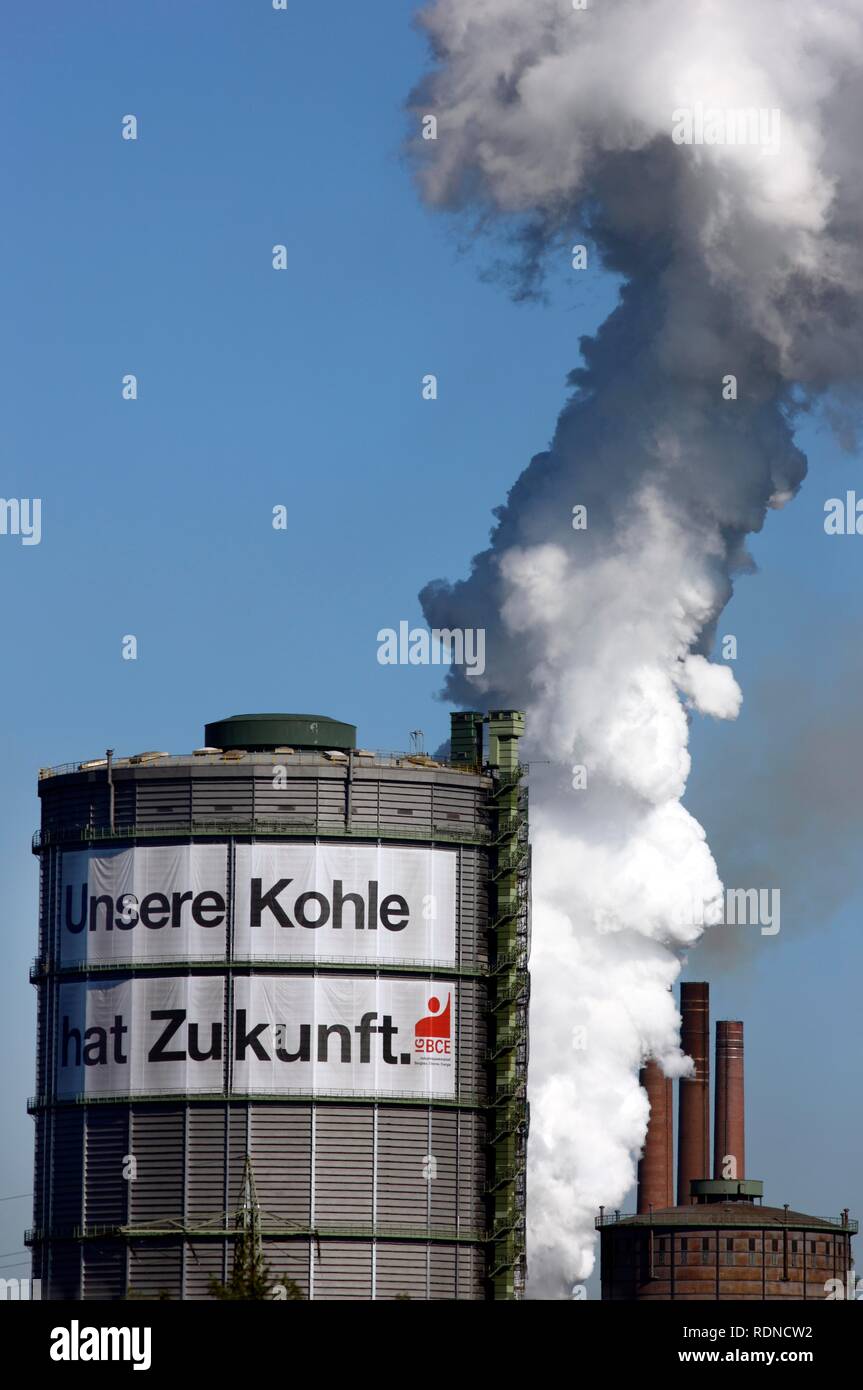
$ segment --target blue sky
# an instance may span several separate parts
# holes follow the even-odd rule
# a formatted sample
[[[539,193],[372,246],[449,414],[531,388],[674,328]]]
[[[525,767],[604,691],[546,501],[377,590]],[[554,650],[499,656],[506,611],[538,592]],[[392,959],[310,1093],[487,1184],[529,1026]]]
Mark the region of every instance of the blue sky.
[[[420,726],[432,748],[447,734],[448,709],[435,699],[436,671],[377,665],[376,630],[421,617],[416,593],[430,577],[459,575],[486,541],[492,510],[533,454],[548,444],[582,334],[593,330],[614,302],[615,285],[600,273],[551,275],[549,303],[514,305],[500,286],[480,279],[491,249],[459,250],[455,228],[420,205],[402,155],[403,101],[424,66],[424,46],[403,0],[361,5],[291,0],[288,13],[273,13],[269,1],[28,3],[8,0],[0,88],[5,202],[0,241],[6,283],[0,359],[2,495],[43,498],[42,544],[0,541],[0,569],[5,595],[0,852],[7,907],[0,1007],[1,1196],[31,1191],[34,994],[26,975],[36,944],[36,867],[28,843],[38,823],[37,768],[117,748],[188,750],[202,741],[204,721],[251,709],[313,710],[357,723],[366,747],[402,747]],[[710,955],[715,1015],[747,1020],[750,1173],[765,1177],[770,1198],[822,1214],[863,1207],[857,985],[863,963],[857,922],[863,897],[846,862],[836,902],[746,951]],[[804,432],[812,469],[803,493],[752,545],[761,573],[743,579],[719,630],[739,636],[737,674],[746,694],[778,671],[789,671],[805,737],[807,707],[822,686],[846,679],[860,628],[863,540],[823,536],[823,500],[854,486],[857,468],[814,422]],[[740,792],[740,837],[758,834],[746,819],[748,768],[769,739],[771,702],[752,702],[735,727],[694,726],[691,806],[709,828],[717,778]],[[12,1265],[31,1215],[27,1201],[0,1202],[0,1264]],[[439,400],[421,400],[424,373],[439,375]],[[138,142],[119,138],[124,114],[138,116]],[[136,373],[140,399],[121,400],[121,378]],[[288,246],[288,271],[271,270],[273,244]],[[136,634],[140,659],[121,660],[121,639]],[[288,507],[287,531],[271,529],[274,505]]]

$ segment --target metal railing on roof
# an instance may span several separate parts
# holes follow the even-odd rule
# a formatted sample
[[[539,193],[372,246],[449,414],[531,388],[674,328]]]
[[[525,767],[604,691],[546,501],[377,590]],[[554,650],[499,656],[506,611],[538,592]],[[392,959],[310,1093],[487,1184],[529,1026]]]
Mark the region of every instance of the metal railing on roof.
[[[262,1237],[283,1239],[288,1237],[426,1241],[434,1242],[482,1244],[489,1240],[491,1234],[483,1228],[396,1224],[322,1224],[308,1225],[287,1221],[274,1223],[263,1221],[258,1228]],[[25,1230],[25,1245],[29,1246],[50,1239],[66,1239],[83,1240],[119,1237],[131,1240],[144,1239],[163,1239],[169,1236],[209,1236],[232,1239],[237,1237],[237,1227],[226,1223],[222,1217],[222,1225],[187,1223],[172,1220],[138,1226],[98,1224],[84,1226],[72,1224],[57,1225],[46,1228],[36,1227]]]
[[[204,820],[134,823],[118,823],[112,828],[108,825],[71,825],[37,830],[32,837],[32,850],[37,854],[46,846],[72,840],[91,842],[152,838],[262,836],[333,838],[355,837],[364,839],[437,840],[455,843],[488,844],[490,836],[488,829],[478,825],[460,827],[448,822],[425,825],[398,823],[345,822],[343,817],[330,820],[310,819],[297,821],[262,818],[240,820],[209,818]]]
[[[187,970],[215,968],[221,971],[267,968],[310,970],[318,966],[327,970],[340,969],[350,974],[360,971],[400,971],[430,975],[445,975],[484,978],[491,975],[493,969],[488,963],[462,964],[453,961],[422,958],[361,959],[327,955],[291,956],[260,955],[229,958],[224,951],[193,957],[177,957],[160,959],[144,958],[131,955],[106,961],[63,961],[39,957],[33,958],[30,969],[30,981],[51,973],[75,974],[84,973],[108,974],[129,971],[178,969]]]
[[[852,1218],[821,1217],[789,1212],[787,1222],[758,1218],[763,1211],[762,1206],[743,1202],[734,1202],[734,1207],[740,1209],[741,1218],[752,1218],[734,1224],[764,1227],[779,1230],[786,1224],[791,1231],[820,1227],[829,1227],[843,1233],[856,1234],[859,1229],[859,1221]],[[681,1224],[680,1220],[662,1220],[669,1215],[667,1211],[660,1210],[653,1213],[619,1212],[595,1217],[595,1229],[618,1224],[622,1221],[639,1219],[649,1224],[673,1226]],[[717,1224],[708,1221],[699,1223],[699,1215],[710,1211],[714,1203],[703,1203],[686,1207],[686,1215],[691,1214],[691,1226]],[[674,1208],[676,1218],[680,1209]]]
[[[348,758],[330,759],[327,754],[341,753],[345,750],[322,748],[318,750],[267,751],[225,750],[211,753],[155,754],[132,755],[113,759],[113,770],[157,766],[162,767],[221,766],[228,764],[306,766],[316,766],[329,762],[334,766],[347,764]],[[475,766],[466,767],[424,755],[401,750],[352,750],[355,771],[365,766],[403,766],[417,770],[429,769],[481,775]],[[100,771],[106,768],[106,759],[98,757],[39,768],[39,780],[82,772]]]
[[[489,1099],[466,1091],[454,1097],[420,1092],[359,1092],[355,1090],[330,1088],[325,1091],[296,1090],[281,1088],[270,1091],[225,1090],[202,1092],[183,1091],[148,1093],[100,1094],[79,1093],[71,1096],[38,1095],[27,1098],[28,1113],[57,1105],[65,1106],[154,1103],[217,1103],[238,1102],[321,1103],[350,1101],[365,1106],[371,1103],[390,1105],[426,1105],[441,1108],[484,1110],[491,1104]]]

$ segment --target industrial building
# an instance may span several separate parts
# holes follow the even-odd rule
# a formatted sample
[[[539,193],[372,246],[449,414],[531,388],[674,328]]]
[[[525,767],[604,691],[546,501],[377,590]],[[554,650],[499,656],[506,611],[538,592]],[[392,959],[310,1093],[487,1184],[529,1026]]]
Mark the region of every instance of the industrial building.
[[[517,1299],[524,1289],[529,882],[526,787],[517,751],[525,720],[519,711],[456,712],[448,758],[358,750],[354,727],[318,715],[241,715],[206,725],[204,746],[187,755],[108,756],[40,771],[41,828],[33,840],[41,871],[38,955],[30,972],[38,997],[34,1223],[27,1236],[44,1296],[51,1299],[206,1298],[230,1277],[236,1248],[252,1225],[269,1271],[310,1299]]]
[[[859,1227],[845,1209],[835,1220],[762,1205],[763,1183],[745,1176],[744,1051],[743,1024],[739,1021],[717,1022],[713,1167],[710,1173],[709,985],[698,982],[681,985],[681,1047],[694,1061],[693,1075],[679,1079],[677,1197],[675,1205],[673,1177],[673,1086],[655,1061],[648,1061],[639,1077],[650,1101],[650,1117],[638,1175],[637,1213],[630,1215],[600,1213],[602,1299],[612,1301],[825,1300],[831,1279],[846,1289],[853,1265],[851,1239]]]

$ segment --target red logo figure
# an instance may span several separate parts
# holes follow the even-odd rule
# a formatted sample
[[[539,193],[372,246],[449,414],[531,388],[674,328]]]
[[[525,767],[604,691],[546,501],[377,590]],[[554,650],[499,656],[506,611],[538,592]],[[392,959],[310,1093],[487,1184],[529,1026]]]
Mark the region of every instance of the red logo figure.
[[[451,995],[448,995],[445,1007],[441,1008],[440,1000],[433,995],[428,1001],[429,1015],[422,1018],[415,1024],[415,1051],[426,1054],[449,1055],[451,1044]]]

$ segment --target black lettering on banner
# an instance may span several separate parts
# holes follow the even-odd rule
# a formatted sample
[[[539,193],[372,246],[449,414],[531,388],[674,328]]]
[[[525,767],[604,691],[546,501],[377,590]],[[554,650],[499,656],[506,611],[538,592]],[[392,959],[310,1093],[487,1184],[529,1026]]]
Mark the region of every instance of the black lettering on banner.
[[[342,924],[342,909],[347,901],[353,904],[353,923],[357,931],[363,931],[365,924],[365,905],[362,895],[357,892],[345,892],[345,886],[341,878],[336,878],[332,887],[332,929],[337,932]]]
[[[85,1066],[104,1066],[107,1062],[107,1034],[104,1028],[94,1025],[86,1029],[84,1036],[83,1059]]]
[[[61,1067],[78,1067],[83,1063],[84,1067],[103,1066],[108,1063],[108,1041],[109,1035],[113,1040],[113,1062],[126,1065],[128,1059],[123,1052],[123,1037],[128,1031],[121,1014],[116,1014],[109,1030],[94,1024],[84,1031],[83,1045],[79,1028],[70,1028],[68,1015],[63,1016],[61,1040]],[[70,1063],[69,1056],[70,1044],[74,1044],[74,1060]]]
[[[281,906],[276,900],[278,896],[293,880],[289,878],[282,878],[265,893],[262,893],[262,878],[252,878],[251,885],[250,927],[261,927],[261,913],[265,908],[271,911],[281,927],[291,927],[295,925]]]
[[[199,1029],[204,1026],[197,1023],[190,1023],[188,1033],[188,1051],[189,1059],[194,1061],[221,1060],[222,1054],[222,1024],[218,1022],[212,1022],[211,1029],[210,1050],[204,1053],[199,1046]]]
[[[87,884],[83,883],[80,889],[81,902],[80,907],[80,918],[77,922],[73,919],[72,900],[73,886],[67,883],[65,890],[65,925],[68,931],[74,934],[80,933],[85,927],[87,920]]]
[[[312,929],[324,926],[329,919],[330,913],[330,905],[325,896],[319,892],[313,890],[302,893],[298,896],[294,906],[294,910],[298,924],[303,927]],[[320,909],[316,920],[310,920],[306,913],[306,904],[315,901]]]
[[[166,1019],[170,1021],[148,1053],[148,1061],[157,1062],[186,1061],[186,1051],[176,1051],[168,1053],[165,1049],[167,1044],[179,1030],[186,1018],[186,1009],[177,1010],[159,1010],[151,1011],[151,1020],[156,1021]]]
[[[70,1017],[64,1013],[62,1021],[61,1044],[61,1067],[65,1068],[71,1065],[77,1067],[81,1065],[81,1034],[78,1028],[70,1027]],[[69,1057],[69,1050],[70,1044],[74,1044],[75,1052],[75,1059],[70,1064]]]
[[[355,1031],[360,1035],[360,1063],[369,1063],[371,1055],[371,1034],[378,1031],[373,1022],[377,1015],[375,1011],[363,1013],[360,1024],[355,1026]],[[323,1059],[319,1053],[319,1061]]]
[[[401,895],[393,894],[383,899],[380,908],[380,916],[383,926],[391,931],[401,931],[408,925],[409,915],[409,909],[406,901]],[[401,922],[395,919],[401,917]]]
[[[145,926],[152,929],[158,929],[166,925],[170,918],[171,912],[168,898],[165,894],[158,892],[153,892],[144,897],[140,905],[140,919]],[[160,914],[160,920],[154,919],[154,913]]]
[[[333,886],[333,929],[342,929],[343,904],[351,903],[354,909],[354,927],[358,930],[363,930],[365,926],[365,903],[361,894],[353,892],[343,893],[343,880],[335,879]]]
[[[377,930],[378,904],[378,892],[379,886],[377,880],[369,881],[369,897],[368,926],[369,930]]]
[[[224,897],[217,891],[204,891],[194,898],[191,911],[193,920],[197,925],[207,928],[222,925],[225,919],[226,904]]]
[[[375,931],[381,926],[390,932],[402,932],[409,926],[411,911],[408,901],[402,894],[392,893],[380,900],[380,883],[375,879],[367,881],[367,893],[345,890],[344,879],[333,879],[331,896],[324,891],[308,890],[299,893],[290,909],[295,916],[293,921],[280,897],[296,879],[289,877],[280,878],[265,890],[261,876],[250,879],[250,928],[261,927],[266,911],[282,929],[300,927],[312,930],[329,925],[336,931],[350,925],[357,931]],[[184,926],[184,907],[189,904],[186,919],[203,928],[222,926],[226,920],[227,904],[223,893],[216,890],[204,890],[196,894],[191,890],[151,891],[139,902],[133,893],[124,893],[115,900],[106,894],[87,896],[87,884],[65,886],[63,917],[65,929],[75,935],[87,929],[95,933],[102,924],[105,931],[128,930],[140,923],[152,931],[170,925],[173,930]]]
[[[340,1063],[349,1063],[351,1059],[351,1037],[349,1028],[341,1024],[334,1024],[330,1025],[320,1024],[318,1028],[318,1046],[317,1059],[320,1063],[329,1061],[328,1051],[329,1045],[329,1039],[332,1034],[338,1035],[341,1040]]]
[[[122,1047],[122,1037],[128,1032],[128,1028],[123,1022],[122,1015],[117,1014],[114,1018],[114,1023],[109,1031],[114,1039],[114,1062],[121,1064],[127,1064],[128,1058],[123,1054]]]
[[[398,1060],[392,1050],[391,1044],[392,1040],[399,1031],[398,1027],[394,1025],[390,1015],[383,1015],[382,1022],[378,1030],[382,1037],[383,1059],[386,1064],[396,1065]],[[406,1053],[406,1060],[410,1062],[410,1055]]]
[[[255,1055],[259,1060],[266,1061],[272,1060],[263,1046],[258,1040],[260,1035],[269,1026],[265,1021],[253,1027],[250,1032],[246,1032],[246,1021],[247,1013],[245,1009],[237,1009],[236,1014],[235,1049],[235,1058],[239,1061],[245,1060],[246,1048],[251,1047]]]
[[[172,895],[171,922],[172,929],[181,927],[182,907],[185,902],[192,900],[193,894],[191,890],[182,893],[174,891]]]
[[[107,895],[90,896],[89,915],[89,931],[97,930],[98,909],[101,905],[105,911],[104,924],[106,931],[111,931],[113,926],[114,900]]]
[[[288,1052],[285,1047],[287,1025],[278,1023],[275,1027],[275,1054],[279,1061],[286,1063],[290,1063],[298,1061],[308,1062],[311,1057],[311,1024],[300,1024],[299,1035],[300,1039],[299,1046],[296,1052]]]
[[[132,894],[126,894],[117,899],[117,905],[118,915],[115,919],[115,927],[119,930],[130,930],[136,926],[139,920],[137,898]]]

